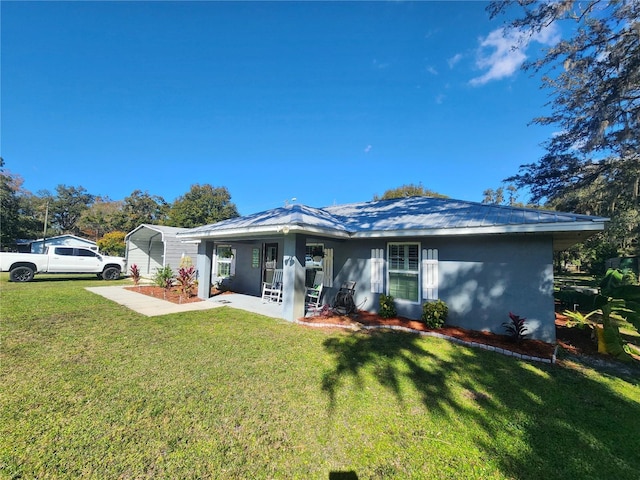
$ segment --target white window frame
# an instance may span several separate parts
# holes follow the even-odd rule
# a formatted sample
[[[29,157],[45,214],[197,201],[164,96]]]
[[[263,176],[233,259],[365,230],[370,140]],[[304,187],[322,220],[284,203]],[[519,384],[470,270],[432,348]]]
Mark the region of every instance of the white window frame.
[[[221,244],[216,246],[215,254],[214,271],[214,277],[221,278],[227,278],[227,276],[220,275],[220,264],[228,264],[229,274],[228,276],[230,277],[235,275],[235,249],[231,245]],[[228,248],[231,252],[231,257],[221,257],[218,252],[224,248]]]
[[[420,242],[389,242],[387,245],[387,260],[386,291],[389,296],[391,293],[391,276],[393,273],[410,274],[414,274],[416,277],[417,300],[402,298],[395,296],[393,297],[396,301],[414,304],[420,304],[422,300],[422,279],[421,246]],[[406,248],[410,246],[415,246],[417,253],[415,260],[415,269],[410,269],[408,264],[410,260],[410,256],[407,254],[404,259],[404,263],[407,268],[393,268],[393,259],[396,257],[392,255],[391,248],[397,246]]]
[[[333,287],[333,248],[329,248],[323,243],[312,242],[314,243],[307,243],[305,249],[305,256],[310,254],[310,253],[314,247],[321,247],[323,252],[321,267],[317,268],[314,267],[315,270],[324,272],[323,283],[324,287]],[[305,260],[305,268],[306,266],[306,258]]]

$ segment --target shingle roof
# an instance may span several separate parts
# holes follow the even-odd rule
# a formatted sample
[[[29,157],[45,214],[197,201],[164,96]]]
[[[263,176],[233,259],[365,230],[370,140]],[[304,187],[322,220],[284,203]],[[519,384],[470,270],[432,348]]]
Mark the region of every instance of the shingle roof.
[[[607,218],[543,210],[485,204],[458,200],[427,197],[408,197],[396,199],[356,203],[318,208],[295,204],[187,230],[177,236],[191,238],[246,236],[270,233],[304,232],[339,238],[384,237],[415,235],[449,235],[506,233],[575,232],[595,232],[603,229]]]

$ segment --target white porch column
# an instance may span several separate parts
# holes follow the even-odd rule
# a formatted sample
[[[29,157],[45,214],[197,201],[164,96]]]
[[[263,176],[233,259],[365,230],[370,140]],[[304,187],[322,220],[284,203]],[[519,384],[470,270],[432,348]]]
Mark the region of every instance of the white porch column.
[[[197,259],[196,266],[198,274],[198,297],[205,300],[209,298],[211,289],[212,264],[214,249],[214,242],[202,240],[198,245]]]
[[[293,321],[304,316],[305,286],[305,258],[306,236],[295,234],[285,234],[284,239],[283,266],[283,319]]]

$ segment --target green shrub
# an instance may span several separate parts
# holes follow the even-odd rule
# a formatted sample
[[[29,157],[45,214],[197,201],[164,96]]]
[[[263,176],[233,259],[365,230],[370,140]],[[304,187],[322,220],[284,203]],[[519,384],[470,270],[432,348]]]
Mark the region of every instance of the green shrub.
[[[120,256],[124,256],[126,251],[125,237],[126,233],[122,231],[114,231],[106,234],[96,242],[100,251],[107,255]]]
[[[166,265],[167,266],[161,268],[157,268],[153,280],[155,285],[159,286],[163,288],[168,289],[173,285],[174,278],[174,274],[170,266]]]
[[[558,300],[563,307],[568,308],[577,308],[583,311],[589,311],[594,309],[594,300],[596,295],[592,293],[587,293],[567,288],[554,292],[554,298]]]
[[[423,307],[422,321],[430,328],[441,328],[445,323],[448,316],[448,306],[444,301],[440,300],[430,302],[426,302]]]
[[[380,294],[379,301],[380,307],[378,313],[380,317],[385,318],[391,318],[397,316],[397,313],[394,300],[394,297],[390,295]]]

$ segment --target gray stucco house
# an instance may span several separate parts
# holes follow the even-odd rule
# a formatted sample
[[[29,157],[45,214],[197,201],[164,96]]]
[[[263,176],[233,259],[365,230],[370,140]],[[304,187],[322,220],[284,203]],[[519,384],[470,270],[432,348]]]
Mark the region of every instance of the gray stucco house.
[[[177,237],[177,233],[187,231],[183,228],[146,224],[141,224],[125,236],[126,251],[125,256],[128,268],[135,264],[139,267],[141,275],[145,277],[152,277],[160,267],[170,266],[175,273],[184,257],[189,256],[195,265],[198,248],[195,243],[186,243]]]
[[[448,324],[471,329],[505,333],[502,324],[511,312],[527,318],[531,338],[555,341],[553,285],[553,251],[567,248],[604,229],[606,218],[427,197],[404,198],[316,208],[295,204],[178,232],[177,238],[198,242],[199,298],[209,298],[211,271],[222,268],[231,250],[235,261],[234,291],[259,297],[262,281],[267,280],[275,268],[283,269],[283,318],[291,321],[304,316],[305,287],[314,270],[324,270],[324,303],[331,303],[340,285],[346,281],[357,281],[355,301],[359,309],[377,312],[380,293],[393,294],[399,315],[416,319],[420,318],[424,301],[443,299],[449,306]]]

